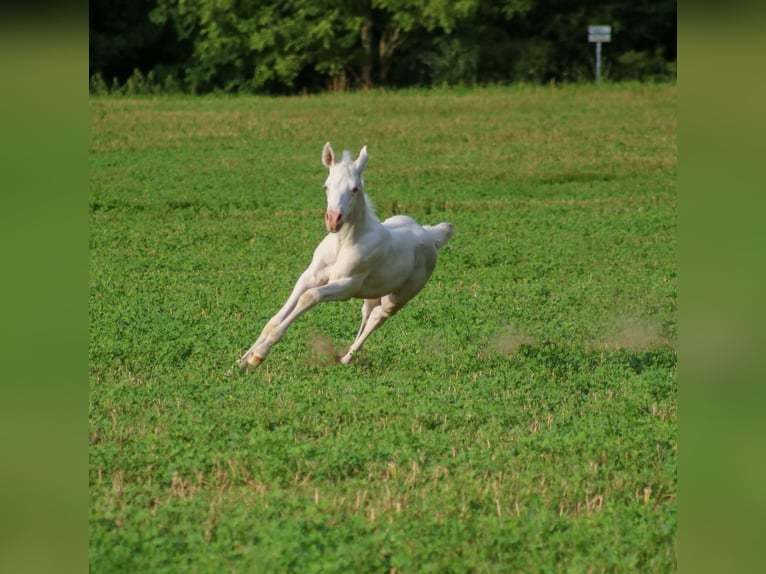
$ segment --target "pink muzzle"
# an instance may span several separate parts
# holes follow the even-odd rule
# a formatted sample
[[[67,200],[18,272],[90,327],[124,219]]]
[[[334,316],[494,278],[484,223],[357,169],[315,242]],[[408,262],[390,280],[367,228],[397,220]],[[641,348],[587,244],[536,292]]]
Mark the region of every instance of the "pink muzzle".
[[[327,230],[332,233],[335,233],[339,231],[343,223],[342,220],[342,215],[339,211],[333,210],[327,210],[325,216],[325,221]]]

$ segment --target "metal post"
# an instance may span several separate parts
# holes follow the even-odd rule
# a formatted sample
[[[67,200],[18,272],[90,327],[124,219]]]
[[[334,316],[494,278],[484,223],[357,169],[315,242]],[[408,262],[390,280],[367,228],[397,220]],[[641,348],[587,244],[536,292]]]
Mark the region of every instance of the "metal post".
[[[600,84],[601,68],[601,42],[596,42],[596,66],[595,70],[596,84]]]
[[[598,85],[601,80],[601,56],[602,42],[611,42],[611,26],[607,25],[590,25],[588,28],[588,41],[596,44],[595,80]]]

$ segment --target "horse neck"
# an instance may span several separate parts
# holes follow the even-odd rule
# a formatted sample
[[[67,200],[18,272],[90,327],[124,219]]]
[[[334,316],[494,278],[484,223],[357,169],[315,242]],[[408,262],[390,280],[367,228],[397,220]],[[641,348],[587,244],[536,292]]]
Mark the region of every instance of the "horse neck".
[[[345,237],[351,237],[358,236],[371,227],[381,224],[373,212],[368,198],[362,189],[354,203],[354,208],[349,219],[341,228],[340,233]]]

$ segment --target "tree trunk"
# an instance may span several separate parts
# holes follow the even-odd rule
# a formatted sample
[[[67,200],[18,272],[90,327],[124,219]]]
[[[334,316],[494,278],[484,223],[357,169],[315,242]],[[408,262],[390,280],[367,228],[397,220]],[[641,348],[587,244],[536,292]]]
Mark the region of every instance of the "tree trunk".
[[[385,86],[387,82],[393,54],[398,44],[400,29],[397,25],[396,27],[386,29],[381,36],[379,43],[380,73],[380,85]]]
[[[367,17],[362,27],[361,34],[361,42],[364,53],[364,58],[361,71],[361,84],[363,89],[367,89],[372,87],[373,54],[372,47],[372,33],[373,23],[371,17]]]

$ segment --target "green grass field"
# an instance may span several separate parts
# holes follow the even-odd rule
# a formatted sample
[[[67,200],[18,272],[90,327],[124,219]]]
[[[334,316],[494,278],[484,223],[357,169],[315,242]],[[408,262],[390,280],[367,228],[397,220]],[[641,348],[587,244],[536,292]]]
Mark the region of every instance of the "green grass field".
[[[90,438],[90,570],[97,572],[665,572],[675,571],[677,431],[676,325],[676,86],[632,84],[339,94],[289,98],[178,97],[90,100]],[[365,186],[381,218],[404,212],[424,223],[453,222],[457,228],[425,290],[370,338],[355,364],[337,365],[333,356],[353,340],[359,321],[359,301],[319,305],[296,322],[258,370],[225,375],[284,301],[324,233],[321,148],[328,139],[337,150],[369,147]]]

